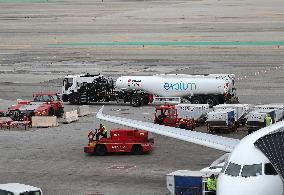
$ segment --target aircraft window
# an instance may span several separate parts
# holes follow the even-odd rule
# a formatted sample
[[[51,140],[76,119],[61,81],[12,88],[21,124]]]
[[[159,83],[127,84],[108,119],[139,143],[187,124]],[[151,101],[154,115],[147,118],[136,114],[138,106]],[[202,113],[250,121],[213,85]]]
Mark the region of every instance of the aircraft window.
[[[71,83],[71,86],[73,82],[73,78],[67,78],[67,82],[70,86]]]
[[[278,174],[271,163],[266,163],[265,166],[265,170],[264,171],[265,175],[278,175]]]
[[[58,96],[56,95],[52,95],[53,100],[55,101],[59,101],[60,100]]]
[[[34,101],[39,102],[43,101],[42,100],[42,96],[36,96],[34,99]]]
[[[241,176],[244,177],[250,177],[262,175],[262,164],[256,164],[252,165],[244,165],[242,171]]]
[[[230,163],[227,168],[225,172],[225,174],[232,176],[239,176],[240,171],[241,169],[241,165],[236,164],[232,163]]]
[[[226,170],[228,163],[228,161],[226,161],[221,171],[221,173],[224,173],[225,169]]]

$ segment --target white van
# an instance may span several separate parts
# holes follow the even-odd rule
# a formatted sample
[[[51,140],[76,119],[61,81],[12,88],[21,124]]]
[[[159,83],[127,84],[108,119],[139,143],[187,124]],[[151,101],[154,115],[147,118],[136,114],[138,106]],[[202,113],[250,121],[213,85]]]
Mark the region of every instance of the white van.
[[[35,187],[28,185],[16,183],[9,183],[7,184],[0,184],[0,195],[43,195],[43,194],[40,188]]]

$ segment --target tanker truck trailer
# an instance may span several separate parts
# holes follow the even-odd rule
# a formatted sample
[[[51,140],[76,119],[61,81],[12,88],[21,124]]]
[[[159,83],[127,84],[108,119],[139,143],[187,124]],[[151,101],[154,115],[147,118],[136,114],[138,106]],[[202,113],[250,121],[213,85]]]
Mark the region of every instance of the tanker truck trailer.
[[[116,87],[120,89],[127,90],[142,90],[149,94],[152,94],[160,99],[162,97],[166,98],[173,97],[179,97],[185,100],[189,101],[193,104],[208,104],[212,107],[217,104],[230,103],[238,103],[238,99],[236,95],[236,90],[235,86],[234,75],[228,74],[195,75],[173,74],[161,74],[163,75],[143,76],[122,76],[117,79],[116,83]]]

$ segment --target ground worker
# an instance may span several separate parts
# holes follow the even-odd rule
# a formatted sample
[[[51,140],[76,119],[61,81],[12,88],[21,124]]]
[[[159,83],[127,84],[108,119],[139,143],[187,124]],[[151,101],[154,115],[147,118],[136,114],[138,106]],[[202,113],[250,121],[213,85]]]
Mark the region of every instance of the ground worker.
[[[90,144],[94,139],[95,134],[97,133],[97,128],[95,131],[91,130],[88,135],[89,141]]]
[[[270,115],[268,113],[265,118],[265,122],[266,126],[270,126],[272,123],[272,119]]]
[[[207,182],[207,190],[209,191],[208,194],[209,195],[216,195],[216,179],[213,173],[208,179]]]
[[[98,131],[96,135],[96,140],[99,140],[99,136],[101,136],[105,138],[107,138],[107,130],[103,124],[100,124],[99,130]]]

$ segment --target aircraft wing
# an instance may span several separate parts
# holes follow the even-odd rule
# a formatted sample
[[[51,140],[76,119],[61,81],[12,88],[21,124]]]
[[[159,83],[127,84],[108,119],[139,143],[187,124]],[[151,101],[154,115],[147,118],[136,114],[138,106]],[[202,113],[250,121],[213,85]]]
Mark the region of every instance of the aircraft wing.
[[[118,124],[127,126],[132,127],[137,129],[146,130],[150,132],[181,140],[197,144],[211,148],[228,152],[232,152],[233,150],[240,141],[240,140],[236,139],[219,136],[200,132],[186,130],[178,128],[170,127],[165,126],[136,120],[103,114],[103,106],[99,111],[96,116],[99,119],[111,122]]]

